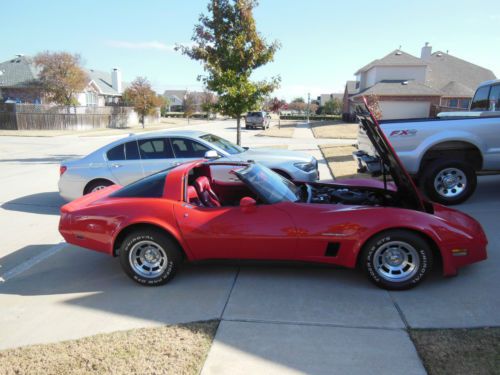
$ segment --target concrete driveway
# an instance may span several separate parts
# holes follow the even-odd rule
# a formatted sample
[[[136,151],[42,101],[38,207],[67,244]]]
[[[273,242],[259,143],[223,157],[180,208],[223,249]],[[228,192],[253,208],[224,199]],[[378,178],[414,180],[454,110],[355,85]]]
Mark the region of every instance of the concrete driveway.
[[[426,373],[405,328],[500,326],[500,294],[496,288],[500,283],[500,238],[497,216],[500,209],[500,176],[481,177],[477,191],[470,201],[458,208],[472,215],[482,223],[490,240],[488,260],[461,270],[458,277],[445,279],[437,272],[416,289],[404,292],[386,292],[371,285],[360,272],[327,267],[274,264],[255,264],[225,263],[186,265],[168,287],[144,288],[133,283],[123,274],[116,259],[62,243],[57,231],[58,209],[62,203],[57,193],[58,162],[69,156],[83,155],[110,141],[115,137],[95,138],[67,136],[51,138],[0,137],[0,169],[2,185],[0,192],[0,225],[3,242],[0,252],[0,275],[6,280],[0,283],[0,349],[36,343],[51,342],[125,329],[199,320],[222,319],[221,324],[203,370],[205,374],[272,373],[401,373],[401,367],[395,367],[393,363],[404,363],[405,374]],[[244,131],[243,142],[246,146],[280,144],[283,140],[255,136],[256,131]],[[230,139],[234,138],[233,121],[210,123],[203,128]],[[288,140],[288,144],[313,151],[314,140],[301,138]]]

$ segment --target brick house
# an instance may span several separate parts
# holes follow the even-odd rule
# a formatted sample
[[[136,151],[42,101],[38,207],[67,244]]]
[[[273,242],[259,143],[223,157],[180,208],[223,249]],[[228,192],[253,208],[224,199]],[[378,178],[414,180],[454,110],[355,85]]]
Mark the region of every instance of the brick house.
[[[360,101],[363,96],[374,95],[378,97],[383,119],[431,117],[439,107],[461,108],[467,109],[477,86],[484,81],[495,79],[495,75],[489,70],[440,51],[432,53],[432,47],[426,43],[421,52],[421,56],[417,57],[400,50],[393,51],[382,58],[375,60],[361,68],[355,73],[356,81],[347,81],[343,99],[344,103],[344,119],[351,119],[355,103]]]
[[[184,101],[188,94],[193,96],[194,102],[195,112],[201,112],[204,95],[207,95],[203,92],[200,92],[184,90],[166,90],[162,96],[169,101],[169,112],[184,112]]]
[[[48,104],[38,79],[39,70],[30,56],[18,55],[17,56],[0,64],[0,102],[40,104]],[[92,69],[86,71],[88,79],[88,84],[84,90],[76,95],[77,100],[81,106],[103,106],[111,104],[117,104],[120,100],[124,86],[122,82],[120,70],[115,68],[109,73],[99,71]]]

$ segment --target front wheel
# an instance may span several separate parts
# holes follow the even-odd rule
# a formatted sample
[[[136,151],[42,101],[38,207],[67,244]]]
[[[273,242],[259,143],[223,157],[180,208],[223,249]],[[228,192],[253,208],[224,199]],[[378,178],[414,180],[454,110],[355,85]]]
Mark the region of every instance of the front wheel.
[[[155,286],[165,284],[173,278],[181,262],[181,252],[177,244],[167,236],[159,231],[153,230],[139,230],[133,232],[126,237],[120,249],[120,262],[123,270],[132,279],[140,284],[148,286]]]
[[[477,182],[477,177],[474,168],[469,164],[459,160],[446,160],[441,159],[433,162],[425,168],[426,172],[423,174],[421,184],[425,192],[430,199],[438,203],[446,205],[452,205],[461,203],[465,201],[472,195],[476,188]]]
[[[376,285],[384,289],[393,290],[403,290],[412,288],[419,284],[431,270],[433,260],[431,248],[427,242],[422,237],[415,233],[404,230],[389,230],[375,236],[366,243],[361,254],[360,262],[363,269],[370,280]]]

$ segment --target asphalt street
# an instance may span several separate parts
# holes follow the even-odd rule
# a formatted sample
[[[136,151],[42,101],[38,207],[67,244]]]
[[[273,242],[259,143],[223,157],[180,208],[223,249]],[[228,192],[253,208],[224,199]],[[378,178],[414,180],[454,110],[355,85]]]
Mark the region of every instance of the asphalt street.
[[[499,326],[500,322],[500,271],[500,233],[497,228],[500,209],[500,176],[480,177],[477,191],[468,202],[457,207],[480,221],[489,237],[489,260],[460,270],[458,277],[443,278],[437,270],[418,288],[403,292],[389,292],[376,288],[358,271],[309,265],[267,264],[252,265],[233,263],[186,265],[170,284],[157,288],[144,288],[132,282],[123,274],[117,261],[104,255],[65,244],[57,230],[59,208],[63,202],[57,193],[58,163],[66,158],[82,156],[118,137],[82,137],[71,135],[58,137],[0,137],[0,223],[2,243],[0,256],[0,349],[76,338],[104,332],[199,320],[223,319],[203,370],[203,374],[238,373],[331,373],[333,368],[339,373],[401,373],[394,363],[405,363],[405,374],[426,373],[405,328],[470,327]],[[349,140],[315,140],[307,126],[297,129],[295,138],[285,139],[255,136],[259,132],[243,130],[243,146],[287,145],[291,149],[300,149],[321,157],[316,145],[328,143],[351,144]],[[231,140],[235,139],[233,121],[221,121],[199,126],[204,129]],[[321,178],[330,178],[323,164]]]

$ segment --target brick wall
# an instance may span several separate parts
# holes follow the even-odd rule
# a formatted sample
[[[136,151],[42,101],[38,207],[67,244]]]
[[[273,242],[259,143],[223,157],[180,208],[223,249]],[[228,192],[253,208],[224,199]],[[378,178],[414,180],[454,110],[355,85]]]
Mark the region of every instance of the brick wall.
[[[23,103],[27,103],[30,104],[43,102],[43,96],[40,89],[36,88],[0,88],[0,92],[1,100],[5,101],[9,99],[17,101],[19,100]]]

